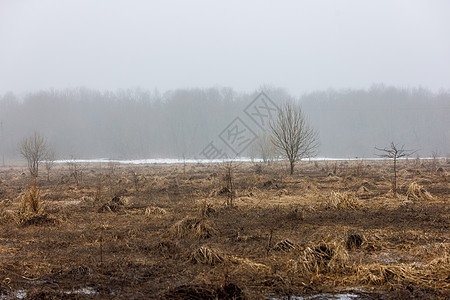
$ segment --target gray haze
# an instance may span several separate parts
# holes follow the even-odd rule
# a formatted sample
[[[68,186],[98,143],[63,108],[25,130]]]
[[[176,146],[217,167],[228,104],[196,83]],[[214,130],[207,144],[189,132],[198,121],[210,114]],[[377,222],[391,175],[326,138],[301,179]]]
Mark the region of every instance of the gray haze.
[[[20,94],[48,88],[64,89],[83,86],[104,91],[138,86],[150,90],[157,88],[161,91],[192,87],[229,86],[242,91],[253,91],[263,83],[285,88],[292,94],[299,96],[303,93],[330,88],[368,88],[375,82],[404,88],[421,86],[436,91],[449,88],[450,76],[450,1],[390,1],[157,1],[78,0],[74,1],[46,0],[0,0],[0,95],[10,91]]]
[[[19,160],[18,143],[36,130],[46,137],[61,158],[112,158],[195,157],[212,143],[224,141],[220,134],[237,118],[247,124],[253,124],[244,110],[262,89],[278,104],[290,98],[300,102],[312,125],[319,133],[319,155],[333,157],[374,157],[374,146],[384,147],[392,141],[418,151],[422,157],[437,151],[442,156],[450,156],[450,1],[216,1],[137,1],[89,0],[64,1],[56,0],[0,0],[0,159]],[[232,150],[248,156],[251,151],[243,152]]]

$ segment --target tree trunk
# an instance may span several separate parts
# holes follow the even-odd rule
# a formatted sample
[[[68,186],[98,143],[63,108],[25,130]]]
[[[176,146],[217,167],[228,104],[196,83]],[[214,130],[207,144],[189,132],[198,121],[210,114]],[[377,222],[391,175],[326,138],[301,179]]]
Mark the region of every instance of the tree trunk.
[[[396,165],[397,161],[395,156],[394,158],[394,184],[393,188],[394,194],[395,199],[397,196],[397,167]]]
[[[292,160],[290,162],[290,175],[293,175],[294,170],[294,166],[295,162],[296,161]]]

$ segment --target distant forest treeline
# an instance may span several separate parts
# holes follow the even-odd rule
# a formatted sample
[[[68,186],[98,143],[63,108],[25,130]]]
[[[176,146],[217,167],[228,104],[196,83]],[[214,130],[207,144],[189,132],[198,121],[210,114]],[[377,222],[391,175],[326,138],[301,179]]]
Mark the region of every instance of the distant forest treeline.
[[[104,92],[83,88],[61,90],[50,90],[35,92],[19,98],[11,93],[0,95],[0,153],[7,159],[19,159],[18,146],[20,140],[36,131],[45,136],[61,158],[117,158],[121,159],[144,158],[193,158],[236,117],[241,116],[244,109],[258,93],[239,93],[230,88],[182,89],[162,93],[139,89],[121,90],[114,92]],[[385,147],[392,141],[418,151],[419,156],[428,156],[435,150],[442,156],[450,156],[450,90],[434,93],[422,88],[401,89],[382,85],[375,85],[366,90],[330,90],[306,94],[297,99],[311,123],[318,130],[320,142],[319,157],[374,157],[374,147]],[[275,102],[279,104],[292,97],[281,88],[264,88],[265,93]]]

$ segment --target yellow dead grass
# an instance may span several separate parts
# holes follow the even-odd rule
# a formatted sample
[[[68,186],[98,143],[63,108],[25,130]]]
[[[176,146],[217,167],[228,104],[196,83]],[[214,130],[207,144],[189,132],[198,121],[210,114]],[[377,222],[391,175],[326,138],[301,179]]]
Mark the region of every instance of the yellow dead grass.
[[[432,200],[434,199],[431,194],[427,191],[421,186],[415,182],[414,182],[410,184],[406,193],[409,200],[413,200],[417,201],[422,200]]]
[[[350,192],[338,192],[332,191],[329,199],[326,204],[327,209],[328,208],[335,209],[355,209],[360,206],[360,201],[356,195],[354,193]]]
[[[211,249],[210,247],[206,246],[201,246],[201,247],[195,250],[191,253],[190,258],[189,260],[194,263],[205,264],[213,266],[218,264],[224,262],[226,258],[225,257],[221,252],[215,249]]]
[[[177,222],[170,228],[169,233],[172,236],[177,238],[194,237],[192,238],[204,239],[209,238],[216,234],[216,231],[208,220],[194,217],[187,217]]]
[[[160,207],[152,206],[148,206],[145,210],[144,214],[147,216],[162,215],[168,214],[166,213],[168,212],[164,209]]]

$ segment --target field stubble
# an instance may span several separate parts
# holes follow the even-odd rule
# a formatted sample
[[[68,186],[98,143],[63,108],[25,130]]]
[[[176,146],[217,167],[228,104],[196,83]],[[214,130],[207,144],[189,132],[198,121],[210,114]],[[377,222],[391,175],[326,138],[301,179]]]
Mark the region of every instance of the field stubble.
[[[391,165],[382,161],[335,162],[301,162],[295,175],[287,176],[284,162],[273,163],[269,166],[246,163],[237,164],[232,171],[233,191],[226,186],[230,181],[221,164],[153,165],[132,166],[122,165],[82,165],[83,177],[75,180],[66,165],[56,166],[49,182],[41,178],[39,186],[40,207],[34,212],[24,212],[24,199],[30,196],[29,179],[21,167],[0,168],[0,291],[1,297],[25,297],[29,299],[69,299],[86,298],[131,299],[135,298],[196,299],[233,299],[298,296],[325,293],[351,293],[363,299],[394,298],[450,298],[450,204],[449,164],[441,159],[438,171],[416,161],[401,161],[399,168],[399,195],[393,196],[391,189]],[[233,207],[226,205],[231,194],[233,198]]]

